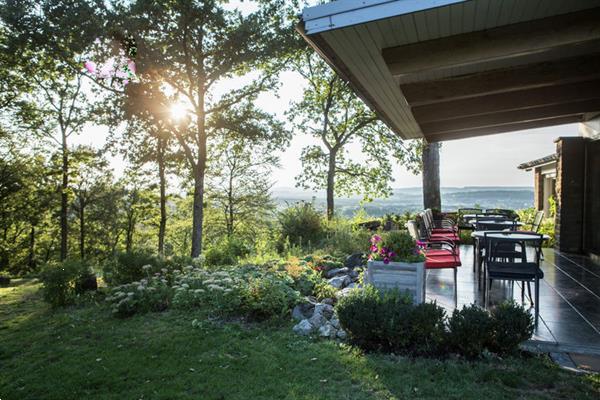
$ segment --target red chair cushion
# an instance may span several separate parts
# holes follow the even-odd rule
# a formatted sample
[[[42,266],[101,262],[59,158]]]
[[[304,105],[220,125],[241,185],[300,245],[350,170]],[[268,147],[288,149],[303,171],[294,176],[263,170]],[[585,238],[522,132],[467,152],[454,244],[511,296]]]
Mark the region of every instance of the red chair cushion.
[[[459,242],[460,238],[455,234],[434,234],[436,233],[430,235],[429,241],[446,241]]]
[[[433,228],[432,231],[432,233],[446,233],[453,234],[457,231],[455,229],[451,228]]]
[[[455,254],[453,255],[459,256],[460,252],[459,247],[455,247],[452,254],[451,250],[447,249],[426,249],[425,252],[426,255],[435,256],[441,256]]]
[[[455,255],[445,254],[447,255],[430,255],[426,253],[425,269],[448,268],[454,268],[459,267],[462,265],[459,257]]]

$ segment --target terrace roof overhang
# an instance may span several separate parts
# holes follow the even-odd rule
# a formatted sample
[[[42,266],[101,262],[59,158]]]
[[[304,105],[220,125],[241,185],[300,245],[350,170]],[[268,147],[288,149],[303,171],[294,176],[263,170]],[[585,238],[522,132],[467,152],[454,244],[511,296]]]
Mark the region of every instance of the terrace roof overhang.
[[[404,139],[423,138],[431,142],[471,137],[582,121],[600,112],[600,0],[339,0],[303,10],[297,29],[307,41],[352,87],[365,102],[393,130]]]

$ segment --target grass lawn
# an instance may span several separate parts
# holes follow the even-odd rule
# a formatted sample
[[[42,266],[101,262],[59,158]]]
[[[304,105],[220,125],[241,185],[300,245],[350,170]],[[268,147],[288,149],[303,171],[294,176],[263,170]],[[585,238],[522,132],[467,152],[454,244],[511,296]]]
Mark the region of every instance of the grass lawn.
[[[35,281],[17,281],[9,288],[0,288],[0,399],[338,399],[399,399],[408,398],[499,399],[528,398],[598,399],[600,395],[600,378],[596,376],[579,376],[562,371],[543,358],[495,360],[472,363],[459,361],[417,360],[381,355],[365,355],[346,345],[297,337],[291,331],[291,322],[288,326],[203,323],[194,328],[191,321],[202,316],[190,313],[168,312],[138,316],[123,320],[114,319],[106,308],[88,305],[53,312],[42,302]]]

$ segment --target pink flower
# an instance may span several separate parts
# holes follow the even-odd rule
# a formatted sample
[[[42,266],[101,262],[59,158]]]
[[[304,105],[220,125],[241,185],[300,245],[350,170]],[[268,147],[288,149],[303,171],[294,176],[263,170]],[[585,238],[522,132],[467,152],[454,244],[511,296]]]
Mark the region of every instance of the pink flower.
[[[373,252],[377,252],[378,248],[376,245],[372,245],[370,248],[370,251]]]
[[[377,235],[375,235],[371,238],[371,242],[374,244],[380,242],[382,240],[381,236]]]
[[[84,64],[85,69],[90,73],[93,74],[95,73],[97,67],[95,62],[87,60]]]
[[[128,68],[131,73],[134,74],[136,73],[136,69],[135,62],[132,60],[128,60],[127,65]]]

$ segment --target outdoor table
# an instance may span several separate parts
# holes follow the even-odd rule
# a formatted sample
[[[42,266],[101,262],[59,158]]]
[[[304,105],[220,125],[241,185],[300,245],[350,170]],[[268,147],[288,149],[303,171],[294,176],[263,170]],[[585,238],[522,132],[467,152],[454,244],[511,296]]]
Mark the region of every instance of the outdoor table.
[[[486,217],[493,218],[509,218],[505,215],[501,214],[487,214],[482,213],[478,214],[466,214],[462,215],[462,218],[465,220],[474,219],[478,217],[476,216],[480,216],[484,218]]]
[[[487,224],[503,225],[510,226],[521,226],[526,225],[522,222],[508,220],[504,221],[492,220],[483,219],[475,220],[477,219],[472,219],[468,221],[470,224],[474,224],[478,222],[480,223]]]
[[[496,238],[501,238],[517,242],[524,242],[537,240],[536,236],[526,235],[519,235],[518,232],[512,231],[508,231],[505,233],[495,231],[475,231],[471,233],[471,236],[474,240],[474,244],[473,271],[477,273],[478,282],[480,277],[482,262],[480,244],[480,240],[484,238],[486,232],[497,232],[492,234],[488,234],[487,237]],[[550,240],[550,236],[543,234],[543,241]]]

